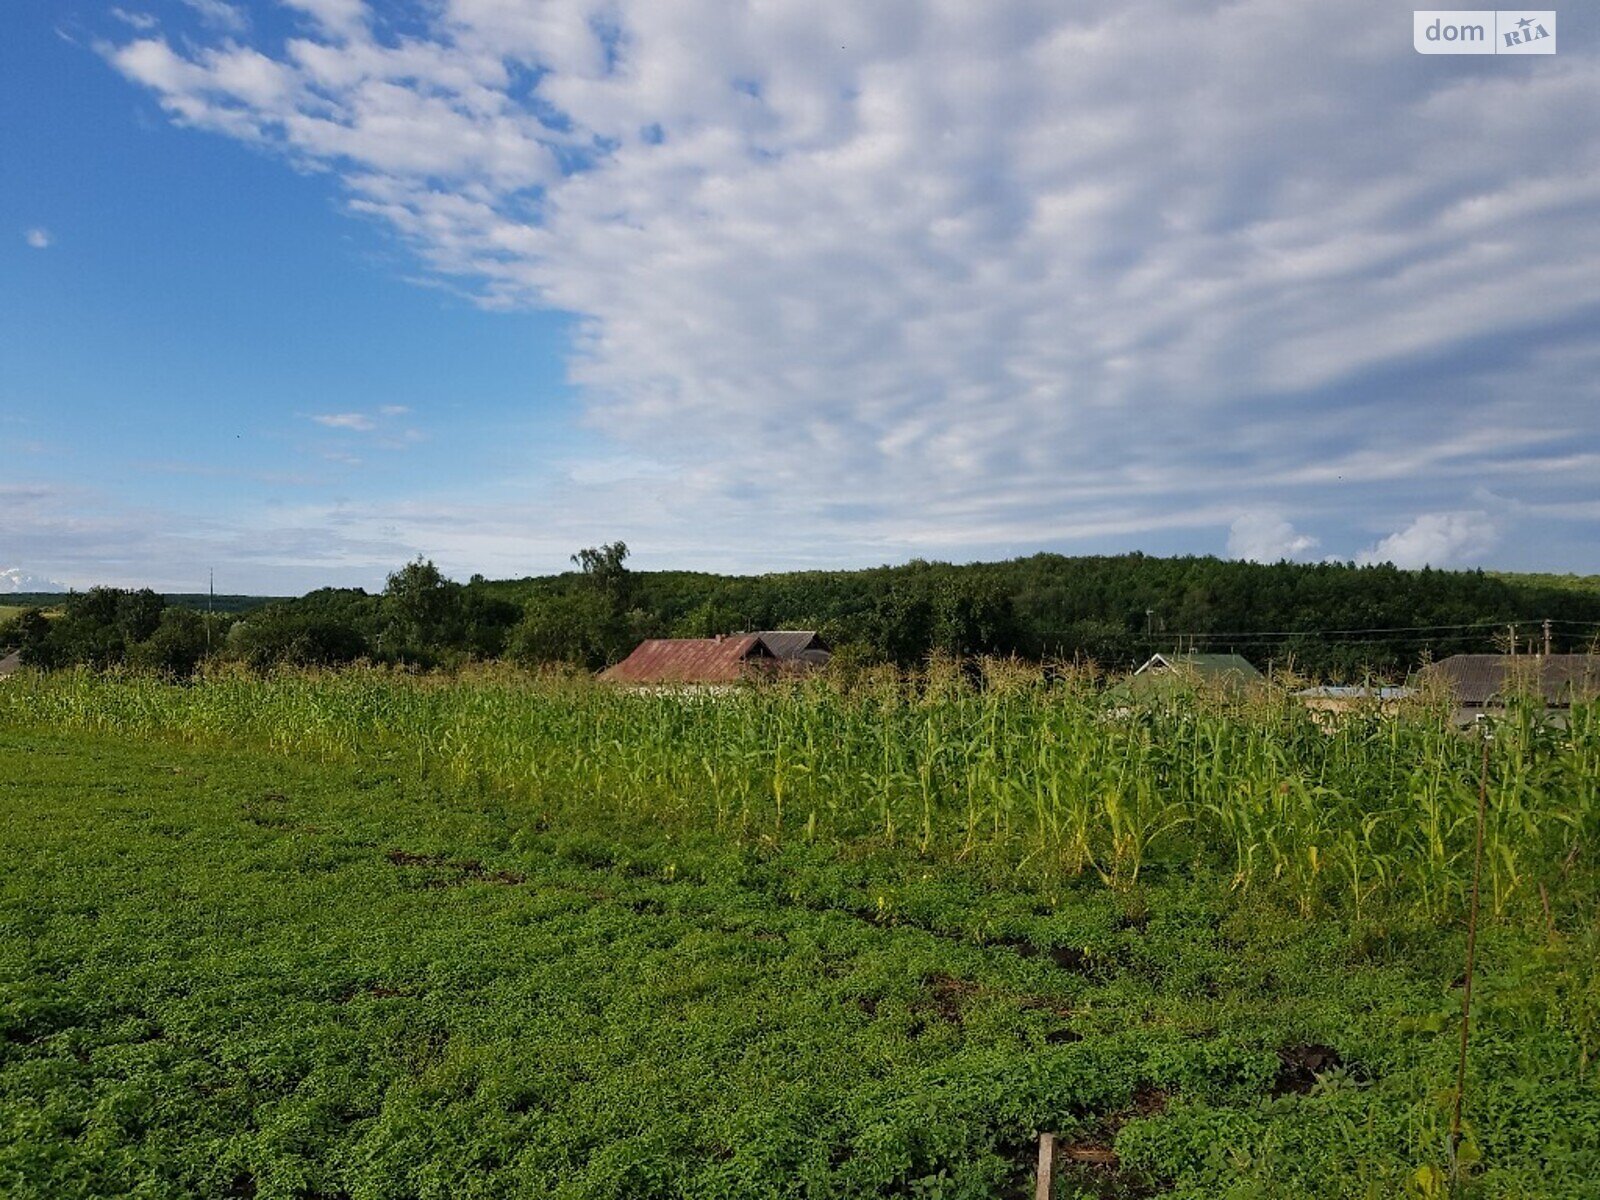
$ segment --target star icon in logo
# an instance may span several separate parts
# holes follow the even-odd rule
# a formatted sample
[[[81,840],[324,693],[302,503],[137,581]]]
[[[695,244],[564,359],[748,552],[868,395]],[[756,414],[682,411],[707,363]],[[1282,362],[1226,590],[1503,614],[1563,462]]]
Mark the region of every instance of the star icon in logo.
[[[1534,23],[1531,19],[1525,17],[1518,21],[1519,28],[1525,29]]]

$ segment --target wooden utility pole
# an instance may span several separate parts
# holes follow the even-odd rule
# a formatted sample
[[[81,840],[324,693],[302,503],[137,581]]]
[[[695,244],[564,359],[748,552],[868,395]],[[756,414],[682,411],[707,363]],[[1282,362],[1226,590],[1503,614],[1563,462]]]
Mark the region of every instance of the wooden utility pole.
[[[1543,652],[1545,657],[1549,657],[1552,652],[1552,623],[1550,619],[1546,618],[1543,622]]]
[[[1510,623],[1508,627],[1510,651],[1511,656],[1515,657],[1517,650],[1517,628],[1515,623]]]

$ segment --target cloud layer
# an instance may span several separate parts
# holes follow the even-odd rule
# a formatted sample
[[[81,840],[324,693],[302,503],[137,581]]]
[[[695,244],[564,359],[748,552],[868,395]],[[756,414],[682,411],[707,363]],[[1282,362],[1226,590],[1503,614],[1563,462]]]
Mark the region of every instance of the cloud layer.
[[[678,481],[658,508],[622,517],[662,541],[717,527],[789,552],[981,553],[1163,535],[1253,558],[1323,549],[1464,563],[1491,550],[1484,512],[1513,505],[1523,523],[1570,523],[1600,464],[1592,326],[1600,301],[1600,64],[1571,37],[1556,58],[1443,60],[1418,57],[1389,3],[1326,6],[1146,0],[1086,11],[1040,2],[781,0],[755,6],[645,0],[447,0],[399,29],[356,0],[294,0],[296,34],[270,40],[205,0],[210,25],[189,38],[125,27],[104,54],[182,124],[249,141],[337,179],[351,209],[395,229],[434,275],[494,306],[553,306],[579,318],[571,366],[594,426],[647,481],[663,471]],[[350,431],[371,416],[335,412],[313,419]]]
[[[1226,550],[1230,557],[1267,563],[1300,558],[1318,546],[1319,538],[1298,532],[1289,521],[1270,513],[1254,513],[1239,516],[1231,525]]]
[[[51,579],[29,573],[15,567],[0,569],[0,595],[23,593],[59,593],[67,590],[63,585]]]
[[[1391,562],[1399,567],[1416,568],[1477,561],[1494,548],[1500,539],[1497,524],[1488,513],[1480,511],[1423,514],[1405,528],[1383,539],[1360,556],[1358,561],[1369,563]]]

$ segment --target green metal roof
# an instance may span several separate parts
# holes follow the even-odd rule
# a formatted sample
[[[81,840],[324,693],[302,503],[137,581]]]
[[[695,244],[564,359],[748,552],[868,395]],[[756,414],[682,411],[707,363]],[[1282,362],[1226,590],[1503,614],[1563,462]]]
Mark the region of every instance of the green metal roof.
[[[1204,679],[1216,679],[1231,678],[1242,682],[1262,679],[1262,675],[1248,660],[1236,654],[1192,653],[1156,654],[1138,669],[1134,675],[1177,673],[1192,673]]]
[[[1247,660],[1236,654],[1173,653],[1154,656],[1109,691],[1111,696],[1128,699],[1157,697],[1177,693],[1190,686],[1207,686],[1232,692],[1263,680],[1262,674]]]

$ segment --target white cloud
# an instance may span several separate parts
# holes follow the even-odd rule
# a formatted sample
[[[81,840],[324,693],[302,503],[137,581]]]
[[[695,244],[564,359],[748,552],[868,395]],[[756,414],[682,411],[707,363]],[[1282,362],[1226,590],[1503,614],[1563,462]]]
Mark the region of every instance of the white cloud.
[[[307,15],[329,35],[338,36],[357,31],[366,20],[366,7],[362,0],[283,0],[284,4]]]
[[[224,33],[238,35],[247,32],[250,27],[249,16],[240,6],[220,0],[182,0],[183,4],[197,14],[206,25]]]
[[[376,421],[370,416],[364,413],[350,412],[351,413],[313,414],[310,419],[317,424],[332,428],[361,432],[369,432],[377,427]]]
[[[1270,512],[1241,514],[1231,525],[1227,545],[1228,557],[1266,563],[1299,558],[1320,545],[1319,538],[1298,532],[1289,521]]]
[[[403,35],[376,28],[360,0],[294,0],[304,37],[193,46],[145,36],[108,52],[121,72],[155,91],[174,121],[274,148],[300,167],[334,172],[354,210],[398,230],[432,271],[495,306],[541,305],[577,314],[572,373],[612,456],[666,462],[686,483],[664,496],[670,528],[704,538],[718,505],[745,514],[745,533],[775,515],[811,549],[861,543],[942,553],[1226,525],[1243,509],[1422,511],[1450,503],[1454,479],[1489,475],[1546,502],[1584,487],[1600,434],[1595,378],[1538,354],[1541,329],[1573,329],[1600,300],[1600,62],[1589,56],[1447,65],[1418,58],[1380,0],[1330,6],[1140,0],[1091,12],[1033,0],[976,6],[951,0],[785,0],[734,9],[700,0],[442,1]],[[1306,534],[1245,526],[1239,545],[1304,553]]]
[[[403,450],[427,440],[427,436],[421,430],[400,425],[396,419],[411,413],[409,406],[389,404],[380,406],[373,412],[347,412],[310,415],[310,420],[325,427],[354,433],[375,435],[371,440],[372,445],[385,450]],[[351,465],[360,465],[361,459],[336,449],[332,452],[325,448],[318,451],[323,457]]]
[[[24,231],[24,239],[29,246],[35,249],[42,250],[46,249],[53,245],[54,239],[50,231],[42,227],[34,227]]]
[[[28,573],[18,567],[0,569],[0,594],[30,593],[34,592],[53,593],[65,592],[67,588],[54,580]]]
[[[114,17],[138,31],[147,32],[155,28],[159,23],[156,17],[148,13],[127,10],[114,6],[110,11]]]
[[[1501,538],[1498,524],[1488,513],[1481,511],[1458,511],[1422,514],[1406,527],[1386,537],[1359,555],[1357,561],[1364,564],[1388,562],[1403,568],[1448,567],[1473,563],[1495,548]]]

